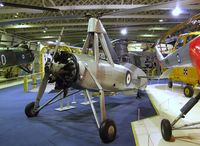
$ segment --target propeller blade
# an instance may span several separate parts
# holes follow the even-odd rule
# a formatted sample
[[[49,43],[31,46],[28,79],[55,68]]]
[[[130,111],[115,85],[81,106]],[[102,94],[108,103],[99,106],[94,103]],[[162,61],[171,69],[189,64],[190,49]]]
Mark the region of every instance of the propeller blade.
[[[36,99],[36,101],[40,101],[40,100],[42,97],[46,88],[50,74],[49,72],[45,72],[44,78],[43,78],[41,83],[39,89]],[[38,107],[39,107],[39,102],[35,102],[35,107],[34,105],[35,109]]]

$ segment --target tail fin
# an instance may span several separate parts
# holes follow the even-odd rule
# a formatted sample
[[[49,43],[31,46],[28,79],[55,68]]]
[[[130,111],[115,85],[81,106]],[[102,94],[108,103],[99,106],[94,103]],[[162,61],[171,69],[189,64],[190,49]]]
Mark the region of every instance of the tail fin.
[[[161,52],[162,51],[160,51],[162,46],[161,45],[163,44],[158,44],[155,46],[156,52],[157,57],[160,62],[164,59],[164,57]]]

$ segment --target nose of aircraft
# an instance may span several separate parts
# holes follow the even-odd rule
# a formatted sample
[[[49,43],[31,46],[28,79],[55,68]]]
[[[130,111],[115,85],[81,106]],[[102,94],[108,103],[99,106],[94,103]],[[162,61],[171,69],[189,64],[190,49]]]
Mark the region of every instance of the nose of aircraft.
[[[189,46],[189,51],[191,60],[193,64],[196,68],[198,73],[199,78],[200,80],[200,36],[197,37],[191,41],[190,45]]]
[[[52,64],[52,72],[55,78],[56,82],[56,89],[63,89],[68,88],[78,79],[79,71],[79,66],[76,58],[73,54],[65,52],[59,52],[61,53],[57,53],[54,57],[54,62],[56,62]]]

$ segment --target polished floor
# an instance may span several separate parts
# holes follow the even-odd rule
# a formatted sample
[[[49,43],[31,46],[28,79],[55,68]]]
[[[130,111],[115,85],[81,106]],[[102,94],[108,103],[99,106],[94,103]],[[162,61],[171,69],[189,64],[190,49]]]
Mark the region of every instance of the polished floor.
[[[171,123],[180,113],[180,110],[186,102],[187,103],[190,98],[185,97],[183,93],[183,86],[180,84],[175,84],[172,89],[168,89],[167,84],[153,84],[148,86],[146,90],[152,102],[156,108],[158,112],[158,116],[153,116],[152,118],[148,118],[143,120],[132,122],[132,126],[135,132],[135,136],[136,142],[138,146],[199,146],[200,144],[200,130],[196,128],[188,130],[173,130],[172,132],[174,139],[170,142],[168,142],[164,141],[161,135],[160,126],[161,120],[165,118],[169,119]],[[194,122],[199,122],[200,120],[200,103],[197,103],[193,109],[182,119],[178,121],[175,127],[180,126]],[[196,88],[194,98],[200,90]],[[196,126],[199,127],[199,125]]]

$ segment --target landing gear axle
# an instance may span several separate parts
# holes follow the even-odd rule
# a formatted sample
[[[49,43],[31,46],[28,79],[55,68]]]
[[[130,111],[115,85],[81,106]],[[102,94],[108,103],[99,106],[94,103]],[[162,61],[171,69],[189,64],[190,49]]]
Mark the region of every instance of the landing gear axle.
[[[172,136],[172,128],[170,123],[169,120],[165,119],[164,118],[161,122],[161,133],[164,140],[169,141],[170,141],[170,140]]]
[[[200,122],[193,123],[184,125],[179,127],[174,127],[174,126],[180,119],[185,117],[185,116],[196,104],[199,101],[200,97],[200,92],[195,98],[191,98],[181,109],[181,113],[171,124],[169,120],[165,119],[164,118],[161,122],[161,132],[162,136],[165,141],[170,141],[172,137],[172,130],[187,129],[191,129],[191,125],[192,126],[199,124],[200,124]]]
[[[105,143],[109,143],[115,140],[116,135],[117,131],[116,126],[114,122],[115,121],[109,120],[111,119],[108,119],[104,120],[101,124],[99,129],[99,133],[101,140]]]
[[[184,91],[184,95],[187,97],[192,97],[194,93],[194,90],[192,86],[188,85],[186,87],[185,85]]]
[[[37,116],[39,112],[37,112],[34,110],[35,102],[30,102],[32,103],[27,104],[25,108],[25,113],[27,117],[36,117]]]

